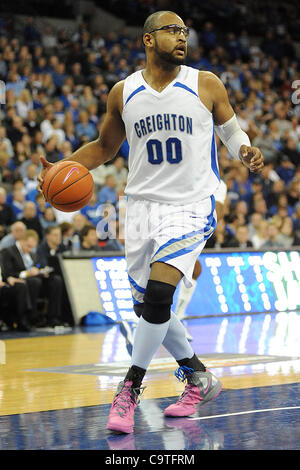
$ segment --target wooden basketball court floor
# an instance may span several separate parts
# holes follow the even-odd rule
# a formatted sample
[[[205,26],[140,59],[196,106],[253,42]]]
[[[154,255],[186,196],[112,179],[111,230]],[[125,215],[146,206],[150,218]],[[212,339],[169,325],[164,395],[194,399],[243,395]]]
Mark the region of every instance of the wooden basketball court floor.
[[[106,421],[117,384],[124,376],[131,362],[117,324],[107,327],[76,328],[62,332],[42,330],[33,333],[0,333],[0,450],[7,450],[98,450],[219,450],[300,450],[300,311],[268,314],[228,316],[185,320],[185,324],[194,338],[192,344],[195,351],[202,360],[223,382],[223,390],[217,399],[204,405],[196,414],[188,418],[164,418],[163,410],[176,399],[185,386],[174,377],[176,363],[161,347],[149,368],[145,383],[146,387],[136,414],[134,434],[124,435],[114,434],[106,430]]]

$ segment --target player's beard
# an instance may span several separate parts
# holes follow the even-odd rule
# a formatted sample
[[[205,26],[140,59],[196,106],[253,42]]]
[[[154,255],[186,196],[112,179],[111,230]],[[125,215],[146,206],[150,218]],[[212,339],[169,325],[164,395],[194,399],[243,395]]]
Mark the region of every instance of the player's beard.
[[[186,53],[184,56],[180,57],[175,57],[173,54],[175,49],[171,52],[167,52],[162,50],[158,45],[156,42],[155,47],[155,51],[158,58],[160,60],[166,64],[170,66],[175,66],[182,65],[185,63],[186,57]]]

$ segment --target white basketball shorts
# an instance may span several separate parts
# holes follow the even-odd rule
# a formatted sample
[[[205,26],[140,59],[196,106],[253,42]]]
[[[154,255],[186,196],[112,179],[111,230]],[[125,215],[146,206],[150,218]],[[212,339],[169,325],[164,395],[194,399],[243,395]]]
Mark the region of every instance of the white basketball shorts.
[[[190,288],[195,263],[205,245],[206,241],[215,230],[217,219],[215,208],[215,199],[213,195],[203,200],[185,205],[174,205],[137,199],[130,196],[127,202],[127,209],[125,225],[125,251],[127,262],[128,276],[131,287],[134,305],[142,303],[145,291],[150,274],[151,266],[154,262],[162,262],[173,266],[183,273],[183,279],[186,286]]]

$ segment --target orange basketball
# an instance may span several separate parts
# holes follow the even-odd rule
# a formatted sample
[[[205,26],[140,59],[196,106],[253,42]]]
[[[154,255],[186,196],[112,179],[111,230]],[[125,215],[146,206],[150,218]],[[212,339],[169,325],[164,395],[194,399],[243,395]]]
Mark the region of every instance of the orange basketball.
[[[89,202],[94,190],[94,181],[88,169],[79,163],[70,161],[62,161],[55,164],[46,172],[42,186],[42,190],[46,201],[50,203],[55,208],[63,212],[71,212],[79,210]]]

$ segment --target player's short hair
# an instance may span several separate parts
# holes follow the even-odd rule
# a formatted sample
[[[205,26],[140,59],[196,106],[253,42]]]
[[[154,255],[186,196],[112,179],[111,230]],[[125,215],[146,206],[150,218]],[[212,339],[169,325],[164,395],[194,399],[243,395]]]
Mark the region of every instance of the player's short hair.
[[[159,17],[163,14],[167,13],[174,14],[176,14],[174,12],[165,10],[166,11],[158,11],[148,16],[144,24],[143,29],[143,35],[153,30],[157,27]]]

